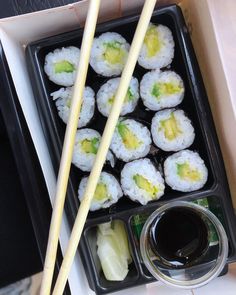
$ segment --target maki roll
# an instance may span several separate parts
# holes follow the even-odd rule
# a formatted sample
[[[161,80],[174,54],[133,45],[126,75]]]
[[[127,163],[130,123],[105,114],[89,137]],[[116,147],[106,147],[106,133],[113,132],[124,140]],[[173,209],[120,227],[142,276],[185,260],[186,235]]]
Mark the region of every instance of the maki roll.
[[[97,103],[98,109],[103,116],[108,117],[111,110],[114,99],[119,85],[120,79],[121,78],[115,78],[108,80],[106,83],[101,86],[97,94]],[[122,116],[128,113],[131,113],[135,108],[138,102],[139,96],[139,84],[137,79],[133,77],[131,80],[125,100],[122,107],[121,114]]]
[[[140,84],[140,94],[142,99],[145,106],[151,110],[157,111],[165,108],[169,108],[174,107],[181,103],[184,97],[184,85],[182,80],[179,75],[172,71],[160,71],[159,69],[146,73],[143,77]]]
[[[194,152],[189,150],[185,150],[176,153],[170,156],[165,160],[164,165],[165,182],[173,189],[179,191],[185,192],[189,192],[197,190],[203,187],[207,180],[208,175],[208,171],[206,167],[204,162],[197,152]]]
[[[93,211],[98,210],[102,208],[107,208],[118,201],[118,199],[122,197],[123,193],[119,183],[115,177],[111,174],[106,172],[102,172],[99,179],[92,202],[91,203],[90,211]],[[78,195],[80,202],[83,198],[88,179],[88,177],[84,177],[81,181],[79,186]]]
[[[101,138],[101,135],[95,130],[87,128],[85,128],[77,131],[75,141],[74,151],[73,152],[72,163],[76,166],[83,171],[87,171],[87,172],[91,171],[99,146]],[[110,151],[109,151],[107,155],[107,159],[110,163],[113,168],[114,166],[114,157]]]
[[[151,143],[151,138],[150,133],[147,127],[140,123],[132,119],[127,119],[121,118],[119,121],[114,132],[110,148],[116,156],[118,158],[126,162],[146,156],[149,152]]]
[[[73,91],[73,87],[69,87],[65,88],[62,88],[55,92],[51,93],[52,98],[56,101],[55,103],[60,117],[63,121],[63,122],[67,124],[69,118],[71,103],[72,95]],[[89,123],[92,118],[94,114],[95,106],[95,97],[94,99],[95,94],[92,88],[88,87],[85,87],[83,94],[83,99],[81,107],[80,115],[78,124],[78,128],[84,127],[85,126]]]
[[[94,39],[91,51],[90,64],[93,69],[97,73],[106,77],[115,76],[120,75],[123,69],[127,59],[128,53],[130,46],[124,38],[120,34],[113,32],[107,32]]]
[[[184,149],[188,147],[193,143],[195,136],[194,129],[189,118],[185,115],[183,110],[167,109],[168,110],[163,110],[156,113],[152,120],[151,129],[153,140],[156,146],[165,151],[178,151]]]
[[[128,196],[131,200],[140,202],[142,205],[146,205],[150,201],[156,200],[160,198],[164,193],[165,186],[164,181],[159,171],[155,167],[150,160],[146,158],[146,159],[135,160],[135,161],[126,164],[121,172],[121,184],[124,194]]]
[[[150,23],[144,39],[144,42],[141,49],[138,60],[139,65],[147,69],[151,69],[162,68],[167,66],[171,63],[174,56],[174,46],[175,46],[172,34],[169,28],[163,25],[157,25]]]
[[[79,61],[80,53],[80,52],[79,48],[72,46],[68,47],[63,47],[59,49],[56,49],[52,52],[51,52],[46,55],[45,60],[44,70],[50,80],[56,84],[63,86],[72,86],[74,83],[76,78],[76,74]]]

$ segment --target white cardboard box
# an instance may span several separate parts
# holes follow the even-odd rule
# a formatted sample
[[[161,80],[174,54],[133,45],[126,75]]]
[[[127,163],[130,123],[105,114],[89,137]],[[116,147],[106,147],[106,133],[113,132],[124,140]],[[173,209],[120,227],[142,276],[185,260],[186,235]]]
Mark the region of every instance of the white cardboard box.
[[[232,0],[159,0],[160,4],[178,3],[182,8],[192,39],[207,90],[226,166],[232,196],[236,208],[236,185],[233,181],[236,177],[236,158],[234,154],[236,147],[236,85],[234,81],[236,74],[236,1]],[[0,20],[0,36],[22,109],[24,114],[37,152],[44,175],[52,203],[55,191],[56,179],[43,133],[35,103],[35,98],[33,94],[27,71],[24,50],[26,45],[31,42],[49,36],[71,30],[83,25],[88,7],[88,0],[70,5]],[[140,11],[144,0],[102,0],[99,21],[103,21]],[[69,282],[72,294],[94,294],[89,288],[85,274],[78,253],[69,276]],[[64,215],[60,240],[63,253],[67,244],[70,231]],[[149,290],[145,285],[116,293],[117,295],[134,293],[142,295],[149,294]]]

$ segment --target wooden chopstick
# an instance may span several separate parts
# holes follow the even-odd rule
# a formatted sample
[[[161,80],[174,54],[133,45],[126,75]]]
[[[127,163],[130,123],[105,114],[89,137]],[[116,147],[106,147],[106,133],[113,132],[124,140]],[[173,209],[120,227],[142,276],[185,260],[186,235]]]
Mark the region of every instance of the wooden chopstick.
[[[88,68],[91,49],[95,31],[100,4],[100,0],[91,0],[90,3],[86,20],[83,37],[79,62],[76,80],[74,87],[70,113],[65,135],[57,183],[56,191],[50,228],[48,242],[41,287],[40,292],[41,295],[49,295],[50,293],[55,263],[62,217],[70,170],[74,146],[76,133],[82,101]]]
[[[127,62],[124,68],[111,112],[108,118],[94,164],[88,180],[83,199],[80,205],[78,212],[65,255],[59,273],[52,295],[62,295],[73,261],[81,236],[83,229],[90,207],[91,202],[94,195],[101,171],[104,164],[111,141],[121,110],[129,85],[138,57],[155,5],[156,0],[146,0],[139,21],[130,49]]]

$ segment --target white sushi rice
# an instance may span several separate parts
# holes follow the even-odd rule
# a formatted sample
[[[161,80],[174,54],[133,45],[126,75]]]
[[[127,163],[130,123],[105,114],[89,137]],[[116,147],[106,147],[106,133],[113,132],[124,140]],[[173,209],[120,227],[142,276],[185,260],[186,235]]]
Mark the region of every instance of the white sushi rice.
[[[114,132],[110,148],[112,150],[116,157],[126,162],[140,158],[144,157],[149,153],[151,145],[151,137],[150,132],[147,127],[140,123],[132,119],[127,119],[121,118],[118,123]],[[126,147],[124,143],[120,133],[119,132],[118,127],[121,123],[127,127],[130,132],[136,137],[139,143],[139,146],[133,149],[133,148],[130,149]]]
[[[58,113],[63,122],[67,124],[69,117],[71,104],[73,89],[73,87],[68,87],[66,88],[62,88],[55,92],[51,93],[52,98],[57,102],[55,102],[58,112]],[[89,123],[92,118],[94,114],[95,106],[95,94],[92,88],[87,86],[84,90],[83,95],[83,99],[80,114],[78,125],[78,129],[85,126]]]
[[[91,203],[90,210],[91,211],[99,210],[99,209],[103,208],[107,208],[116,203],[123,195],[123,193],[119,183],[115,177],[111,174],[106,172],[102,172],[99,179],[98,183],[103,184],[106,186],[107,192],[107,198],[100,200],[93,199]],[[87,183],[88,181],[88,177],[84,177],[81,181],[79,186],[78,195],[78,196],[81,202],[82,201]]]
[[[101,140],[101,136],[98,131],[92,129],[86,128],[77,131],[75,141],[74,151],[73,152],[72,163],[76,166],[83,171],[87,171],[87,172],[91,171],[93,165],[96,157],[96,153],[91,153],[93,152],[87,153],[82,149],[82,144],[84,140],[93,140],[94,138],[98,139],[96,145],[95,145],[97,150],[98,148]],[[114,158],[113,154],[109,151],[107,155],[107,162],[108,160],[113,168],[114,166]]]
[[[44,69],[50,80],[56,84],[63,86],[71,86],[74,84],[79,61],[80,53],[80,52],[79,48],[72,46],[68,46],[70,47],[63,47],[59,49],[55,49],[54,51],[47,54],[45,58],[45,62]],[[74,68],[73,72],[68,72],[56,73],[55,70],[55,64],[59,62],[63,62],[64,61],[68,62],[74,66]]]
[[[178,151],[184,149],[188,147],[193,143],[195,136],[194,129],[189,118],[185,114],[183,110],[167,109],[168,110],[163,110],[156,113],[152,120],[151,129],[153,140],[156,146],[165,151]],[[173,116],[177,126],[178,132],[173,139],[168,139],[166,136],[164,127],[162,125],[163,121],[173,118]]]
[[[151,110],[157,111],[165,108],[169,108],[174,107],[180,104],[184,97],[184,85],[182,80],[179,75],[172,71],[160,71],[159,69],[152,71],[145,74],[142,79],[140,85],[140,94],[142,99],[145,106]],[[155,89],[160,90],[161,86],[165,91],[165,85],[169,85],[171,84],[173,89],[175,88],[177,93],[168,94],[168,93],[155,92]]]
[[[169,28],[163,25],[157,25],[150,23],[149,28],[149,29],[152,27],[156,33],[158,37],[158,40],[161,45],[160,46],[160,50],[153,56],[149,57],[146,44],[144,42],[143,44],[139,55],[138,62],[141,66],[147,69],[151,69],[162,68],[167,66],[171,63],[174,56],[174,45],[175,47],[174,40],[172,34],[172,33]]]
[[[156,200],[160,198],[164,193],[165,186],[164,181],[159,171],[155,167],[149,159],[145,158],[145,159],[136,160],[132,162],[126,164],[121,172],[121,184],[124,194],[128,196],[131,200],[140,202],[142,205],[146,205],[150,201]],[[135,176],[140,175],[143,177],[153,186],[157,188],[157,190],[154,195],[144,189],[139,187],[135,181]]]
[[[126,62],[128,53],[130,46],[127,42],[120,34],[113,32],[106,32],[108,33],[104,33],[97,38],[94,39],[91,51],[90,64],[96,73],[107,77],[120,75],[123,69]],[[114,63],[108,62],[105,56],[107,45],[111,44],[113,43],[117,44],[117,45],[123,53],[123,57],[121,62],[117,63]]]
[[[165,160],[164,165],[165,182],[173,189],[178,191],[187,192],[194,191],[199,189],[203,187],[207,181],[208,175],[208,171],[206,166],[204,162],[197,152],[194,152],[189,150],[185,150],[176,153],[170,156]],[[188,177],[181,177],[178,173],[178,165],[187,164],[192,171],[197,171],[200,175],[200,179],[193,180]]]
[[[113,100],[117,90],[120,82],[120,78],[111,78],[113,79],[109,79],[106,83],[101,86],[97,94],[97,102],[98,110],[106,117],[108,117],[110,113],[113,104]],[[132,112],[135,108],[138,102],[139,96],[139,83],[137,79],[133,77],[132,77],[127,95],[123,104],[122,111],[121,109],[121,114],[122,116]]]

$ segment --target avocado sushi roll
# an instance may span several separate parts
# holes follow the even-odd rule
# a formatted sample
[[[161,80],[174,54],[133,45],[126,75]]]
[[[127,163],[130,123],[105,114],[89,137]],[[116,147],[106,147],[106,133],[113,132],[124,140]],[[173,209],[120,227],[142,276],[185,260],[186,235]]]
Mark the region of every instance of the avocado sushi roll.
[[[179,191],[185,192],[189,192],[197,190],[203,187],[207,181],[208,175],[208,171],[206,166],[204,162],[197,152],[194,152],[189,150],[185,150],[176,153],[170,156],[165,160],[164,165],[165,182],[173,189]]]
[[[99,210],[99,209],[103,208],[107,208],[118,201],[118,199],[122,197],[123,193],[119,183],[115,177],[111,174],[106,172],[102,172],[99,179],[91,205],[90,210],[91,211]],[[81,181],[79,187],[78,194],[80,201],[84,198],[83,197],[87,183],[88,179],[88,177],[84,177]]]
[[[44,70],[48,77],[51,81],[58,85],[65,86],[72,86],[74,83],[76,78],[76,74],[79,61],[80,53],[80,52],[79,48],[72,46],[68,46],[70,47],[63,47],[59,49],[55,49],[54,51],[47,54],[45,58],[45,61]]]
[[[151,137],[150,132],[147,127],[140,123],[132,119],[127,119],[121,118],[118,123],[115,130],[110,147],[116,157],[126,162],[146,156],[149,152],[151,144]]]
[[[174,56],[174,46],[175,46],[173,37],[171,32],[169,28],[163,25],[157,25],[150,23],[150,24],[146,33],[142,47],[139,56],[138,61],[139,65],[147,69],[151,69],[162,68],[167,66],[171,63]]]
[[[97,104],[99,112],[106,117],[108,117],[111,110],[118,86],[119,86],[120,78],[113,78],[109,80],[106,83],[101,86],[97,94]],[[126,114],[131,113],[135,108],[138,102],[139,96],[139,84],[137,79],[133,77],[132,77],[125,100],[122,107],[121,114],[122,116]]]
[[[128,53],[130,46],[124,38],[120,34],[113,32],[107,32],[94,39],[91,51],[90,64],[93,69],[97,73],[106,77],[116,76],[120,75],[123,69],[127,59]]]
[[[83,171],[87,171],[87,172],[91,171],[99,146],[101,139],[101,135],[95,130],[87,128],[85,128],[77,131],[75,141],[74,151],[73,152],[72,163],[81,170]],[[113,168],[114,166],[114,157],[110,151],[109,151],[107,155],[107,159],[110,163]]]
[[[145,74],[142,79],[140,85],[140,94],[142,99],[145,106],[151,110],[158,111],[165,108],[169,108],[174,107],[180,104],[184,97],[184,85],[182,80],[179,75],[172,71],[162,71],[158,70],[151,71]]]
[[[67,124],[69,117],[71,104],[73,89],[73,87],[68,87],[66,88],[62,88],[57,91],[52,93],[51,95],[53,99],[54,100],[60,117],[63,121],[63,122]],[[95,106],[95,94],[91,87],[86,86],[84,90],[83,95],[83,99],[81,107],[80,115],[78,124],[78,128],[84,127],[85,126],[89,123],[92,118],[94,114]]]
[[[165,186],[164,181],[160,173],[149,159],[145,158],[145,159],[136,160],[132,162],[126,163],[121,173],[121,184],[124,194],[128,196],[131,200],[140,202],[142,205],[146,205],[150,201],[156,200],[160,198],[164,193]]]
[[[152,120],[151,127],[151,131],[154,142],[156,146],[165,151],[178,151],[184,149],[188,147],[193,143],[195,136],[195,132],[190,120],[185,114],[183,110],[167,109],[168,110],[163,110],[156,113]]]

